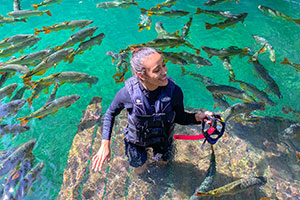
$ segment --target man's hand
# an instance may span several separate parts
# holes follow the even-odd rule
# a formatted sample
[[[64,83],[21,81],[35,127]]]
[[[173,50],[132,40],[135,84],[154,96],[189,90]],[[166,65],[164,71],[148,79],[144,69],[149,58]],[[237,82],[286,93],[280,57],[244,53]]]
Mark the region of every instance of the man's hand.
[[[92,169],[95,171],[100,171],[102,168],[104,162],[107,158],[107,161],[110,161],[110,140],[102,140],[100,149],[99,149],[97,153],[92,159]]]
[[[200,122],[206,117],[210,116],[210,117],[215,113],[208,111],[207,111],[200,113],[201,114],[197,113],[195,115],[195,119],[199,122]]]

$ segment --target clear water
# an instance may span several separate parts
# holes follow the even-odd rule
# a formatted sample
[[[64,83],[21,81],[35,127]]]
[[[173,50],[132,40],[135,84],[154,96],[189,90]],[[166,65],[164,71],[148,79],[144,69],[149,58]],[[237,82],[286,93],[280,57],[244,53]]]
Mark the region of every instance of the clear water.
[[[39,9],[43,10],[50,9],[52,17],[47,15],[30,17],[27,23],[5,24],[0,29],[0,39],[18,34],[34,34],[34,28],[40,28],[64,21],[79,19],[87,19],[95,21],[89,26],[98,26],[97,34],[102,32],[106,35],[101,46],[94,46],[91,51],[87,51],[82,55],[76,56],[72,64],[61,63],[55,68],[49,70],[44,76],[55,72],[72,71],[84,72],[99,78],[99,82],[90,89],[87,84],[66,84],[59,88],[57,97],[66,95],[77,94],[81,96],[80,100],[67,109],[62,109],[55,114],[41,120],[35,120],[30,121],[31,130],[20,135],[12,141],[10,135],[4,136],[0,142],[0,149],[6,149],[34,138],[38,140],[33,152],[37,161],[45,161],[45,168],[38,183],[34,183],[34,192],[25,198],[30,199],[55,199],[60,189],[64,167],[67,163],[67,156],[81,116],[81,110],[85,109],[92,97],[97,96],[103,97],[103,113],[107,109],[116,93],[124,84],[115,84],[112,77],[116,71],[111,62],[111,58],[104,54],[108,51],[117,51],[130,45],[149,41],[158,37],[153,26],[158,21],[162,21],[166,30],[170,32],[179,31],[188,20],[188,16],[178,18],[152,17],[153,24],[150,31],[146,30],[138,32],[138,27],[140,12],[134,5],[127,9],[97,9],[95,5],[101,1],[93,0],[63,0],[61,4],[57,4]],[[283,98],[279,100],[275,95],[269,95],[278,105],[274,107],[267,107],[266,111],[257,113],[260,115],[279,116],[295,119],[293,115],[282,113],[281,108],[286,104],[300,111],[299,101],[300,97],[300,75],[290,66],[278,64],[287,56],[292,62],[300,63],[300,26],[294,23],[271,18],[262,14],[257,8],[260,3],[282,12],[296,19],[300,18],[300,0],[270,0],[262,1],[256,0],[250,1],[240,0],[239,5],[233,2],[221,4],[213,9],[228,10],[236,13],[249,12],[244,24],[238,23],[235,28],[205,30],[204,22],[216,23],[218,19],[209,17],[203,14],[194,16],[188,40],[196,47],[207,46],[217,48],[236,46],[241,48],[249,47],[255,52],[261,47],[252,39],[251,34],[259,35],[266,38],[276,51],[277,63],[271,63],[266,52],[260,56],[260,62],[265,66],[280,88]],[[185,106],[213,110],[213,100],[209,92],[197,81],[190,76],[182,76],[180,67],[168,62],[169,74],[183,90]],[[205,66],[199,69],[191,65],[187,69],[212,78],[214,82],[238,87],[237,83],[228,83],[228,72],[224,70],[221,62],[216,56],[209,60],[214,64],[210,67]],[[231,61],[237,79],[251,82],[261,89],[266,86],[262,81],[255,77],[252,64],[247,62],[247,57],[242,58],[234,57]],[[25,49],[24,54],[63,44],[73,33],[69,29],[47,34],[38,34],[42,39],[35,45],[36,49]],[[211,9],[203,6],[204,0],[198,1],[178,0],[177,5],[172,9],[181,9],[195,13],[197,6],[206,9]],[[43,93],[35,100],[31,110],[26,104],[16,117],[29,115],[33,111],[41,107],[49,96]],[[0,14],[4,15],[13,9],[12,1],[6,0],[0,0]],[[163,1],[144,1],[139,1],[139,7],[150,8]],[[21,1],[22,9],[30,9],[32,4],[40,2],[36,0]],[[19,89],[22,85],[22,80],[17,76],[7,81],[6,85],[13,82],[19,83]],[[184,50],[195,53],[189,49],[180,46],[176,51]],[[30,97],[30,92],[26,91],[25,98]],[[202,56],[207,58],[206,52],[202,51]],[[9,58],[0,58],[1,63]],[[126,78],[130,77],[130,73],[127,73]],[[15,117],[4,121],[14,120]],[[38,80],[39,76],[33,79]],[[21,54],[16,54],[17,58]]]

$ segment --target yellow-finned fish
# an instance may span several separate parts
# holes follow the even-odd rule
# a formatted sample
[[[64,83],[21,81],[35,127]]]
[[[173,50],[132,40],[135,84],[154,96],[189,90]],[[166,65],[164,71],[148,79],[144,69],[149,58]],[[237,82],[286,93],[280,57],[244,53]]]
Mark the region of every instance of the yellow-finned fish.
[[[139,24],[138,22],[139,30],[139,32],[146,28],[148,30],[150,30],[152,23],[152,21],[150,17],[145,14],[141,14],[140,17],[141,20]]]
[[[50,114],[54,114],[60,109],[64,107],[68,108],[71,105],[77,101],[80,97],[79,95],[67,95],[69,96],[64,96],[52,101],[47,103],[42,107],[33,113],[28,116],[19,118],[16,120],[21,121],[22,126],[27,124],[28,123],[30,119],[37,118],[42,119],[49,115]]]
[[[155,39],[153,40],[145,43],[141,43],[136,45],[132,45],[129,47],[133,49],[143,47],[163,48],[164,49],[168,47],[172,47],[171,48],[183,45],[185,45],[195,50],[198,56],[200,54],[200,50],[195,48],[194,46],[185,40],[183,39]]]
[[[34,38],[36,37],[32,34],[18,34],[16,35],[2,39],[0,42],[0,48],[3,48],[8,47],[12,45],[16,45],[18,44],[29,40]]]
[[[26,100],[24,99],[19,99],[21,100],[17,100],[11,101],[5,104],[0,105],[0,119],[1,119],[11,116],[15,114],[23,107],[26,102]]]
[[[37,99],[42,91],[44,91],[44,93],[48,94],[50,85],[36,84],[38,85],[34,86],[34,88],[32,92],[32,95],[28,98],[25,100],[28,102],[29,106],[30,108],[32,104],[34,99]]]
[[[30,83],[31,77],[31,76],[36,75],[42,76],[47,70],[54,66],[54,67],[57,66],[63,59],[66,63],[67,62],[70,56],[74,51],[74,49],[70,48],[68,49],[63,49],[56,52],[50,55],[44,59],[41,63],[28,73],[24,76],[22,77],[23,79],[24,84],[28,84],[29,81]]]
[[[58,83],[59,85],[63,85],[65,83],[82,83],[86,82],[89,84],[90,88],[92,84],[96,84],[98,82],[98,78],[97,77],[89,76],[88,74],[79,72],[71,71],[63,71],[65,72],[55,73],[41,79],[38,81],[32,81],[33,85],[34,85],[33,88],[41,84],[45,85],[49,85],[49,86],[53,84]]]
[[[42,6],[47,6],[52,5],[57,3],[58,4],[59,4],[63,1],[61,0],[45,0],[39,4],[33,4],[32,6],[35,10]]]
[[[247,190],[254,187],[260,186],[266,184],[267,180],[265,177],[251,177],[253,178],[248,178],[240,179],[238,180],[223,186],[213,190],[206,192],[197,192],[196,196],[204,197],[205,196],[214,196],[219,197],[225,195],[233,195]]]
[[[204,46],[202,48],[207,54],[208,58],[211,58],[213,56],[217,56],[221,58],[226,57],[228,57],[236,55],[245,56],[249,54],[250,49],[247,47],[243,49],[239,48],[235,46],[231,46],[227,48],[218,49]]]
[[[265,6],[259,5],[258,8],[264,15],[268,15],[274,18],[278,18],[286,21],[292,21],[300,25],[300,19],[293,19],[293,18],[282,13],[278,11]]]
[[[8,96],[10,98],[13,92],[14,92],[18,85],[17,83],[13,83],[13,84],[8,85],[0,89],[0,100],[4,98],[6,96]]]
[[[249,13],[242,13],[238,15],[233,16],[235,17],[230,17],[225,20],[225,21],[214,24],[207,23],[207,22],[205,23],[206,27],[206,29],[211,29],[212,27],[216,27],[221,29],[225,29],[225,28],[230,26],[235,27],[237,22],[241,21],[243,23],[248,14]]]
[[[256,42],[262,45],[266,45],[265,46],[268,50],[270,54],[269,58],[270,58],[271,61],[275,63],[276,61],[275,51],[269,42],[264,38],[260,36],[256,35],[252,35],[252,36]]]
[[[225,2],[230,2],[233,0],[208,0],[208,1],[204,3],[204,5],[209,6],[219,5],[220,3]],[[238,5],[239,1],[239,0],[235,0],[235,1]]]
[[[67,47],[71,47],[75,45],[76,43],[84,41],[87,37],[91,37],[98,28],[99,27],[88,27],[90,28],[86,28],[70,36],[70,37],[65,43],[60,46],[56,47],[54,47],[54,50],[57,50],[62,49]]]
[[[101,33],[84,42],[80,43],[80,44],[76,50],[76,51],[72,53],[71,57],[70,55],[69,63],[72,63],[74,59],[75,55],[80,55],[84,53],[84,51],[88,49],[91,50],[93,46],[97,45],[101,45],[102,41],[105,36],[105,34],[103,33]]]
[[[30,70],[27,66],[18,64],[3,64],[5,65],[0,65],[0,74],[2,74],[2,75],[7,72],[11,72],[15,73],[17,72],[21,74],[25,74],[30,72]]]
[[[130,7],[130,5],[138,5],[138,2],[133,2],[135,1],[130,2],[126,1],[108,1],[110,2],[105,2],[97,3],[96,6],[98,8],[103,8],[107,10],[107,9],[112,8],[119,8],[126,9]]]
[[[149,16],[155,15],[160,16],[164,16],[172,18],[173,17],[180,17],[188,15],[190,12],[182,10],[161,10],[163,9],[156,11],[149,11],[148,9],[147,14]]]
[[[4,17],[1,15],[0,16],[0,26],[4,27],[3,26],[3,24],[8,24],[18,22],[25,22],[25,23],[27,22],[25,18],[17,19],[14,18]]]
[[[211,17],[216,17],[220,19],[224,19],[228,18],[237,16],[233,14],[229,11],[213,10],[207,10],[199,8],[197,8],[197,10],[195,14],[198,15],[198,14],[202,14],[202,13],[207,15]]]
[[[35,52],[25,55],[23,55],[18,58],[12,59],[4,63],[7,64],[13,64],[26,65],[35,66],[40,63],[43,59],[50,55],[51,51],[51,50],[46,49],[44,50],[43,50]]]
[[[279,64],[285,65],[289,65],[293,67],[294,67],[294,69],[298,72],[300,72],[300,64],[294,63],[289,60],[287,60],[289,59],[285,57],[284,60]]]
[[[27,18],[31,16],[40,16],[44,14],[46,14],[50,16],[52,16],[51,12],[50,11],[50,10],[43,11],[31,10],[17,10],[7,13],[7,15],[15,18],[20,18],[22,17]]]
[[[90,20],[73,20],[71,21],[67,21],[59,23],[53,25],[48,27],[44,27],[40,30],[39,30],[35,28],[35,35],[39,34],[41,32],[45,32],[43,33],[47,34],[51,32],[56,32],[61,30],[70,29],[73,31],[77,28],[82,28],[92,23],[94,21]]]
[[[161,7],[166,7],[170,8],[172,6],[177,4],[178,0],[166,0],[166,1],[160,4],[158,4],[156,5],[159,10]]]
[[[8,57],[18,52],[19,52],[23,53],[24,49],[28,48],[26,47],[31,47],[36,44],[40,39],[41,41],[41,38],[36,37],[31,39],[30,39],[24,42],[20,43],[16,45],[13,45],[5,49],[0,50],[0,57]]]
[[[180,37],[179,34],[179,30],[173,33],[168,33],[165,29],[162,22],[156,22],[155,27],[155,29],[158,35],[157,38],[160,39],[182,39],[181,35]]]

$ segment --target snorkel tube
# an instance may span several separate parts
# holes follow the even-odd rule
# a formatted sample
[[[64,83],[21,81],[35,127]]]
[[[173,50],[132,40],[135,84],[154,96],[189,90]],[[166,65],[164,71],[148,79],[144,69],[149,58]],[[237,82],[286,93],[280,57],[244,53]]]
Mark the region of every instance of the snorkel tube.
[[[202,123],[202,133],[198,135],[174,135],[173,137],[174,139],[189,140],[196,140],[205,139],[202,145],[203,146],[204,145],[206,141],[213,145],[214,144],[218,141],[219,137],[220,139],[224,133],[225,129],[225,121],[220,117],[222,116],[214,114],[216,115],[206,117],[202,120],[201,125]]]

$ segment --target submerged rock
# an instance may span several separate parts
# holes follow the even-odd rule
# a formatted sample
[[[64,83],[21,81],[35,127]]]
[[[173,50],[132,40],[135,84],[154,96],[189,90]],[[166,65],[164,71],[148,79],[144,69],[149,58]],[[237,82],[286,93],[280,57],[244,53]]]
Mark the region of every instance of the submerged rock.
[[[88,137],[80,136],[80,132],[75,136],[64,175],[64,181],[58,199],[75,199],[80,198],[85,199],[188,199],[201,184],[204,179],[210,164],[210,145],[205,145],[201,148],[203,141],[195,141],[178,140],[174,141],[174,153],[173,158],[166,166],[161,166],[152,160],[147,170],[138,177],[129,166],[125,155],[123,130],[127,125],[126,112],[122,112],[116,119],[112,137],[112,151],[110,163],[105,162],[101,172],[93,172],[88,162],[96,153],[101,145],[102,133],[102,123],[100,122],[95,136],[90,133]],[[285,142],[279,134],[296,122],[279,117],[257,117],[238,121],[234,119],[226,124],[226,132],[214,146],[216,159],[216,174],[211,188],[217,188],[239,179],[260,176],[266,177],[268,181],[263,187],[257,188],[250,195],[247,191],[231,196],[222,196],[217,199],[232,200],[244,199],[255,200],[264,197],[270,197],[276,199],[299,199],[300,177],[300,168],[293,148]],[[193,135],[201,133],[201,126],[197,125],[183,126],[177,125],[173,134],[182,134]],[[191,112],[199,112],[202,110],[186,109]],[[151,151],[148,155],[151,159]]]

